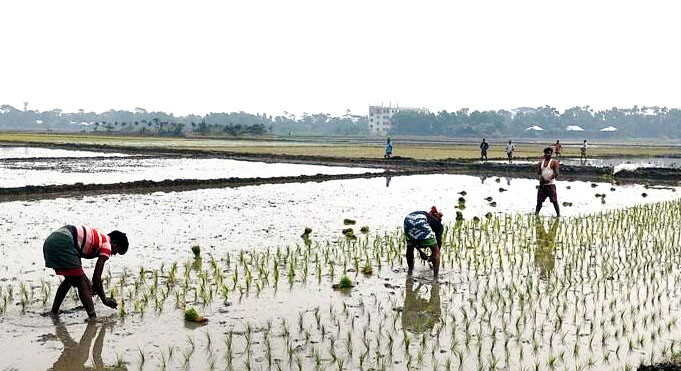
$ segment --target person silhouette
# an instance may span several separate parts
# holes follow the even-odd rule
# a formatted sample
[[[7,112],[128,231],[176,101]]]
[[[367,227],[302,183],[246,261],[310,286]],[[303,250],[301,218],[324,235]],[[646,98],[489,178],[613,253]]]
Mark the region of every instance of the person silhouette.
[[[489,143],[487,143],[485,138],[483,138],[481,143],[479,147],[480,147],[481,153],[481,161],[487,161],[488,159],[487,153],[489,148]]]
[[[540,269],[540,279],[547,280],[553,271],[555,263],[556,238],[556,234],[560,223],[558,218],[555,218],[551,221],[548,233],[546,231],[544,227],[544,222],[542,218],[535,218],[536,243],[537,245],[535,250],[534,261],[535,265]]]
[[[389,158],[392,156],[393,149],[393,145],[390,138],[387,138],[385,149],[385,153],[384,158],[388,159]]]
[[[415,334],[420,334],[432,330],[436,323],[440,322],[441,315],[440,290],[440,284],[435,282],[426,285],[430,287],[430,298],[427,300],[419,295],[421,290],[424,286],[424,283],[420,283],[414,289],[414,279],[409,275],[406,280],[405,289],[405,295],[403,311],[401,318],[402,324],[402,328]]]

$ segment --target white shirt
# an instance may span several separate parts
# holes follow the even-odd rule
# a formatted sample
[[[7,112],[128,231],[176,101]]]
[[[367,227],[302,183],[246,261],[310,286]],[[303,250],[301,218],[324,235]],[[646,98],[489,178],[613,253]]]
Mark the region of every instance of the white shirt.
[[[512,144],[508,144],[506,147],[506,153],[512,153],[514,149],[514,145]]]
[[[540,166],[541,168],[541,175],[543,179],[544,179],[546,183],[544,184],[555,184],[555,179],[553,178],[554,174],[554,170],[551,168],[552,162],[555,160],[551,158],[545,166],[545,160],[543,159]]]

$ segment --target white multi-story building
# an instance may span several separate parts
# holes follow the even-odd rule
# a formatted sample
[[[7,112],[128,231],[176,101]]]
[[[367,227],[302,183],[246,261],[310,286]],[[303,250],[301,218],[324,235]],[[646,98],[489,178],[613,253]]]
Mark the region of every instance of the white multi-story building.
[[[390,106],[386,107],[382,106],[369,106],[369,131],[370,135],[380,135],[387,136],[392,128],[392,123],[391,118],[395,113],[408,111],[422,113],[426,113],[429,111],[424,108],[400,107],[394,107]]]

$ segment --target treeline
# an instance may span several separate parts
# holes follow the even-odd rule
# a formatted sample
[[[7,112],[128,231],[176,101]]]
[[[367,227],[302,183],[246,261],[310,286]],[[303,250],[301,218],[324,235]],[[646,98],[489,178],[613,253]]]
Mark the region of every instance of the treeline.
[[[69,113],[58,109],[43,111],[25,109],[21,110],[9,105],[1,105],[0,110],[0,130],[90,132],[125,132],[155,135],[182,135],[188,132],[215,135],[263,135],[271,133],[283,135],[294,134],[345,135],[362,135],[368,133],[368,126],[366,117],[352,115],[348,112],[342,117],[336,117],[326,114],[305,114],[301,117],[287,114],[276,116],[264,114],[254,114],[243,112],[221,113],[211,113],[204,115],[175,116],[164,112],[149,112],[138,108],[134,112],[122,110],[111,110],[100,113],[80,111]]]
[[[156,135],[181,135],[187,132],[194,132],[206,134],[249,135],[263,135],[269,132],[269,119],[263,115],[254,115],[243,113],[213,113],[203,116],[196,115],[176,116],[163,112],[148,112],[142,109],[138,109],[134,112],[122,110],[111,110],[100,113],[80,111],[74,113],[64,112],[60,109],[45,111],[30,110],[26,109],[21,110],[9,105],[1,105],[0,110],[0,129],[33,131],[37,130],[79,132],[105,132],[138,133]]]
[[[453,112],[442,111],[438,113],[399,112],[392,117],[393,126],[391,134],[402,135],[417,135],[467,137],[548,137],[601,138],[605,137],[628,138],[677,138],[681,137],[681,110],[656,107],[634,107],[626,109],[613,108],[605,110],[595,110],[589,107],[574,107],[561,112],[552,107],[547,106],[536,108],[519,108],[514,110],[482,111],[471,111],[464,109]],[[601,131],[611,126],[617,129],[613,131]],[[531,127],[539,127],[544,130],[527,130]],[[584,131],[577,131],[575,127],[580,127]],[[572,130],[567,130],[569,126]]]
[[[403,111],[392,116],[392,128],[389,135],[421,135],[428,136],[512,138],[527,137],[576,138],[681,138],[681,110],[656,107],[634,107],[626,109],[613,108],[605,110],[595,110],[589,107],[574,107],[561,112],[551,106],[534,108],[519,108],[512,110],[473,111],[462,109],[454,112],[422,113]],[[367,116],[352,115],[349,111],[340,117],[322,113],[297,116],[286,113],[277,116],[240,112],[177,116],[163,112],[112,110],[100,113],[80,111],[70,113],[57,109],[46,111],[19,109],[9,105],[1,105],[0,110],[0,130],[46,131],[127,132],[154,135],[183,135],[189,132],[209,135],[256,136],[269,134],[290,135],[367,135],[369,126]],[[615,131],[601,131],[608,127],[615,127]],[[527,130],[532,127],[543,130]],[[584,130],[576,131],[577,126]]]

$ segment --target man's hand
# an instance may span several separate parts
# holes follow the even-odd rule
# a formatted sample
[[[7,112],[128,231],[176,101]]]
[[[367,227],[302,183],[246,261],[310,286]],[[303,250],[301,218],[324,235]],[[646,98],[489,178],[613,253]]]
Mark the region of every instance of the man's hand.
[[[115,299],[111,298],[105,298],[102,300],[103,304],[111,308],[116,309],[117,307],[117,303]]]

